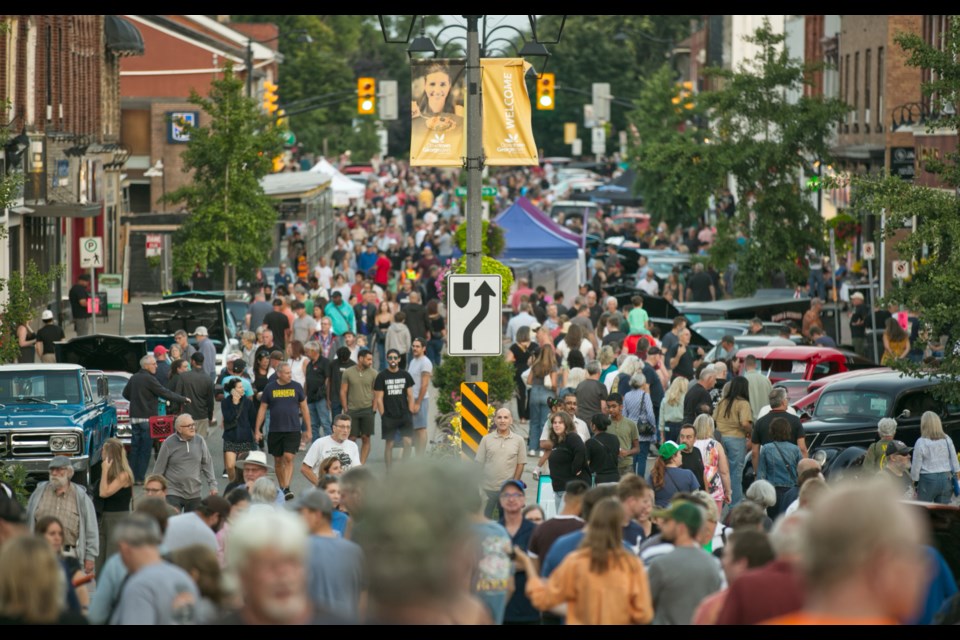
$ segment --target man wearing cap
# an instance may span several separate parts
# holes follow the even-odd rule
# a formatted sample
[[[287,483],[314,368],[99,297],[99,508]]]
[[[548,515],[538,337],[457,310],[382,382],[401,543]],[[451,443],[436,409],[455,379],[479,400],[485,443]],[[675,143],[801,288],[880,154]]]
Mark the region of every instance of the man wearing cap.
[[[310,541],[308,563],[308,591],[315,606],[319,609],[334,612],[351,620],[357,620],[360,601],[366,588],[363,551],[356,543],[344,539],[337,534],[332,525],[335,513],[332,501],[324,490],[310,489],[291,503],[290,508],[300,513],[310,533]]]
[[[870,322],[870,316],[871,312],[869,306],[864,303],[864,294],[858,291],[851,294],[850,299],[852,307],[850,318],[850,329],[852,342],[854,350],[857,354],[863,357],[870,357],[867,350],[866,331]]]
[[[204,439],[197,437],[196,421],[188,412],[178,415],[174,423],[176,434],[165,439],[159,451],[153,473],[164,476],[168,483],[166,500],[169,504],[184,511],[195,510],[201,501],[201,477],[206,479],[210,495],[217,495],[218,488],[211,455]]]
[[[190,357],[191,369],[177,376],[174,381],[174,391],[190,399],[190,403],[184,407],[185,412],[194,418],[196,429],[195,433],[205,439],[208,437],[210,422],[213,418],[214,406],[214,383],[204,370],[205,358],[203,352],[199,351]]]
[[[526,552],[536,525],[523,517],[522,513],[525,506],[525,497],[526,485],[522,480],[510,478],[502,484],[499,495],[501,522],[510,536],[513,547],[518,547]],[[527,574],[523,571],[516,571],[515,576],[515,590],[507,604],[504,617],[504,623],[521,623],[528,624],[538,622],[540,618],[539,611],[533,607],[525,592]]]
[[[35,347],[38,355],[43,363],[56,363],[54,342],[65,339],[64,333],[61,327],[54,323],[54,317],[53,312],[48,309],[43,311],[41,315],[43,326],[37,331]]]
[[[723,583],[721,566],[718,561],[699,546],[697,536],[706,519],[703,509],[691,502],[676,499],[669,508],[652,511],[651,517],[662,519],[661,529],[662,539],[674,545],[674,549],[653,559],[648,568],[648,575],[655,613],[654,624],[689,625],[697,605],[706,597],[722,588]]]
[[[372,366],[373,357],[370,351],[365,348],[359,351],[357,359],[357,365],[348,369],[343,373],[339,393],[341,406],[344,412],[351,417],[351,428],[350,439],[354,441],[361,438],[360,457],[361,464],[365,464],[370,451],[370,438],[373,434],[375,429],[374,410],[374,382],[378,373]]]
[[[334,335],[339,337],[344,335],[348,331],[356,332],[356,323],[353,309],[348,302],[343,300],[342,292],[334,289],[330,300],[324,310],[324,315],[330,318]]]
[[[271,330],[276,348],[283,350],[285,346],[290,340],[292,333],[291,322],[283,310],[284,302],[278,297],[272,301],[272,310],[264,316],[263,322],[267,328]]]
[[[37,521],[46,516],[56,516],[62,524],[63,534],[63,554],[77,558],[87,574],[94,570],[95,560],[99,553],[99,531],[96,514],[92,500],[83,486],[72,482],[74,471],[70,459],[64,456],[55,456],[49,463],[49,481],[40,482],[27,503],[27,524],[29,531],[33,532]]]
[[[270,470],[267,454],[262,451],[250,451],[239,458],[236,463],[236,467],[241,469],[243,476],[227,485],[224,491],[224,495],[229,495],[232,490],[239,487],[244,487],[247,491],[251,491],[255,482],[261,478],[267,476]],[[275,504],[282,506],[285,502],[285,494],[279,487]]]
[[[129,460],[136,484],[142,484],[148,466],[153,445],[149,430],[149,418],[158,415],[158,402],[160,398],[178,403],[190,403],[189,399],[161,385],[154,374],[157,364],[154,355],[147,355],[140,359],[141,369],[129,379],[122,393],[123,397],[130,402],[129,414],[132,432],[132,443]]]
[[[524,449],[525,443],[524,438],[512,431],[513,416],[509,408],[501,407],[495,412],[494,421],[496,428],[483,437],[478,446],[475,459],[482,469],[483,477],[481,488],[488,498],[484,513],[485,517],[492,518],[499,501],[499,496],[502,486],[509,480],[520,480],[525,466],[526,454]]]
[[[328,457],[337,457],[341,464],[341,468],[344,472],[352,467],[361,465],[360,452],[355,442],[349,438],[351,430],[351,420],[349,415],[340,414],[333,419],[332,434],[318,439],[311,445],[304,458],[301,467],[301,472],[315,487],[319,481],[321,463]]]
[[[71,308],[71,313],[75,323],[77,336],[85,336],[91,333],[90,325],[91,314],[88,310],[90,276],[85,273],[81,273],[77,278],[77,282],[73,285],[69,291],[68,297]]]
[[[885,453],[886,460],[879,473],[883,477],[894,481],[901,490],[901,496],[905,499],[915,500],[916,493],[912,479],[910,475],[911,457],[913,448],[905,445],[902,441],[892,440],[887,445]]]
[[[167,357],[168,352],[167,348],[162,345],[159,345],[153,349],[153,353],[157,363],[157,368],[154,374],[157,379],[162,385],[166,386],[169,379],[170,367],[170,363]]]
[[[293,498],[290,488],[293,471],[293,460],[301,445],[305,445],[312,440],[312,428],[304,390],[300,384],[292,379],[292,371],[290,363],[282,362],[276,366],[276,379],[268,382],[261,395],[261,403],[256,420],[254,437],[258,442],[261,438],[262,430],[268,408],[270,413],[270,429],[267,438],[267,450],[274,458],[278,483],[288,500]],[[301,433],[301,419],[306,429]]]
[[[195,509],[172,517],[168,519],[163,541],[164,549],[170,553],[182,548],[198,545],[206,547],[216,553],[218,549],[216,534],[222,527],[230,513],[231,505],[227,500],[218,495],[211,495],[201,500]]]

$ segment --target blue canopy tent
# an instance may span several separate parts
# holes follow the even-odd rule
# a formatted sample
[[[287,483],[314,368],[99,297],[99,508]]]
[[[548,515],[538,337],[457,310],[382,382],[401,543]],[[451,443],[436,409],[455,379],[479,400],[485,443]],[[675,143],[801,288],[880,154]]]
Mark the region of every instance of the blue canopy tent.
[[[527,278],[532,288],[542,284],[551,294],[557,290],[563,291],[569,299],[575,297],[579,284],[586,280],[586,265],[582,237],[558,225],[525,198],[521,197],[510,207],[499,214],[493,221],[504,229],[506,249],[499,259],[514,270],[517,278]]]

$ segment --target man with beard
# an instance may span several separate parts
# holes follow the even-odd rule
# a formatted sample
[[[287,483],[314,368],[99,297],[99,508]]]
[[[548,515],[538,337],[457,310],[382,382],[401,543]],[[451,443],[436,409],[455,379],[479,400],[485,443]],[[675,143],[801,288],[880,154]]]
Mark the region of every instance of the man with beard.
[[[696,433],[694,425],[686,424],[680,427],[679,438],[679,444],[685,445],[685,448],[681,450],[681,468],[690,470],[696,477],[699,483],[701,490],[705,490],[705,469],[701,452],[695,445],[696,437]]]
[[[392,451],[398,432],[402,443],[403,459],[409,458],[413,439],[413,426],[411,408],[414,402],[413,393],[414,381],[409,372],[399,369],[400,353],[395,349],[390,349],[386,355],[388,368],[378,373],[374,382],[374,408],[381,415],[382,435],[385,446],[385,464],[388,471],[392,464]]]
[[[887,446],[885,455],[886,461],[879,474],[883,477],[893,481],[900,491],[900,495],[905,499],[914,500],[916,494],[910,472],[912,447],[906,446],[902,441],[892,440]]]
[[[49,463],[49,481],[39,483],[30,498],[27,507],[27,524],[30,532],[34,531],[36,522],[46,516],[56,516],[62,524],[64,555],[76,557],[88,575],[94,570],[95,560],[99,553],[99,531],[96,514],[93,503],[83,486],[72,482],[74,471],[70,459],[65,456],[55,456]]]
[[[360,462],[365,463],[370,451],[370,437],[374,434],[375,427],[373,403],[374,397],[373,391],[374,381],[378,372],[372,366],[372,353],[365,348],[359,351],[356,366],[349,369],[343,373],[339,393],[341,404],[345,412],[351,416],[351,441],[361,440]]]

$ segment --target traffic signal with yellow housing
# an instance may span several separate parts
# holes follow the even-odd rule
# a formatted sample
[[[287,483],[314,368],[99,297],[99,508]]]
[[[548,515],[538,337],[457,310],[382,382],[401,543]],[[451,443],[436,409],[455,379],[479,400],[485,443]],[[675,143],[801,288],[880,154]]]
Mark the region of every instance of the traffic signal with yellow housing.
[[[537,101],[536,106],[538,110],[553,110],[555,107],[555,78],[553,73],[542,73],[537,80]]]
[[[278,85],[267,80],[264,80],[262,84],[263,92],[263,101],[262,105],[264,110],[267,114],[272,115],[278,110],[278,94],[277,96]]]
[[[688,110],[694,109],[693,94],[693,83],[689,81],[684,81],[678,86],[677,93],[672,99],[672,103],[679,112],[681,106]]]
[[[371,115],[375,113],[376,109],[376,84],[373,78],[366,77],[358,78],[357,85],[358,98],[357,109],[358,114],[365,115]]]

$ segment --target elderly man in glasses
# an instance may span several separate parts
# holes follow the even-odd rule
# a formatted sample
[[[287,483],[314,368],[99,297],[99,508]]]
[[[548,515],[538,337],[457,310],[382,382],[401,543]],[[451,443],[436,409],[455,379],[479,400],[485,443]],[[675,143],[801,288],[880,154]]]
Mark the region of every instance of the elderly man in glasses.
[[[193,417],[186,413],[178,416],[174,424],[176,434],[166,439],[160,449],[153,472],[166,478],[168,484],[166,502],[183,511],[192,511],[201,505],[201,474],[206,479],[210,495],[217,495],[218,487],[211,455],[205,441],[196,434],[196,424]]]

